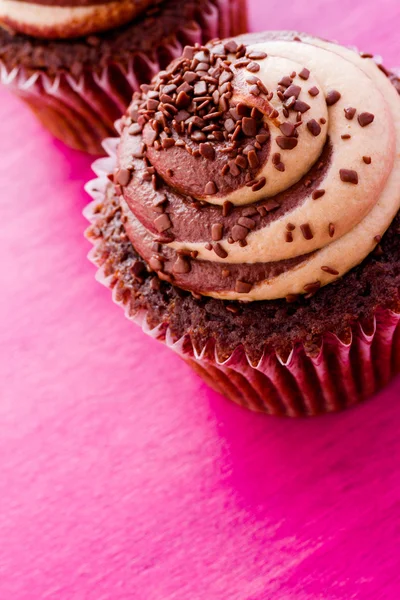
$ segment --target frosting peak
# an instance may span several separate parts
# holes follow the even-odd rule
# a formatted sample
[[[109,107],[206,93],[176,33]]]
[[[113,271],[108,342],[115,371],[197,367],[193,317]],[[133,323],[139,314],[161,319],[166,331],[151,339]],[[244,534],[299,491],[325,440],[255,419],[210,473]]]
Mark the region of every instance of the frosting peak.
[[[184,55],[135,96],[123,124],[116,183],[127,218],[127,230],[137,250],[159,274],[186,289],[220,298],[256,300],[313,293],[360,262],[375,246],[399,208],[400,100],[392,84],[372,61],[342,47],[309,37],[273,39],[269,33],[244,36],[247,45],[233,40],[185,49]]]

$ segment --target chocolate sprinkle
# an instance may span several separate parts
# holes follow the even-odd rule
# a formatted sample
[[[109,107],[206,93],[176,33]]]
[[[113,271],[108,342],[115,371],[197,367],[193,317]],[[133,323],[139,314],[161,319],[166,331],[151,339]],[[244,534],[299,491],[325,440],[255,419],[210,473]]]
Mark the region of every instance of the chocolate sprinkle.
[[[168,215],[164,213],[158,217],[154,220],[154,224],[158,232],[161,233],[165,231],[170,228],[172,224]]]
[[[254,62],[250,62],[246,67],[248,71],[253,72],[257,72],[260,70],[260,66],[258,63]]]
[[[122,186],[126,186],[129,184],[132,175],[130,170],[122,168],[121,170],[120,168],[116,175],[116,182]]]
[[[284,76],[278,83],[278,85],[287,88],[292,84],[292,78],[291,78],[288,76]]]
[[[232,234],[232,238],[235,242],[237,241],[244,240],[247,236],[249,232],[248,228],[238,224],[237,224],[232,227],[231,234]]]
[[[340,98],[341,98],[341,94],[336,90],[331,90],[327,93],[326,98],[326,102],[327,106],[331,106],[337,103]]]
[[[266,183],[266,179],[265,177],[261,177],[257,182],[252,185],[252,191],[254,192],[258,191],[264,187]]]
[[[211,232],[212,240],[215,241],[220,241],[222,238],[223,231],[223,227],[221,223],[216,223],[212,225]]]
[[[358,115],[358,121],[361,127],[364,127],[368,125],[373,122],[374,118],[374,114],[368,112],[364,112]]]
[[[250,167],[250,168],[255,169],[259,165],[259,161],[256,153],[254,150],[250,150],[252,151],[248,152],[247,156]]]
[[[318,136],[321,132],[321,127],[318,122],[314,119],[311,119],[311,120],[307,122],[307,128],[312,135],[314,136]]]
[[[298,112],[303,113],[307,112],[311,107],[305,102],[297,99],[293,106],[293,109]]]
[[[242,130],[245,136],[252,137],[254,137],[257,133],[257,123],[255,119],[253,118],[243,117],[242,122]]]
[[[316,281],[305,285],[303,289],[304,289],[304,291],[311,294],[316,292],[321,287],[321,283],[320,281]]]
[[[276,209],[280,207],[280,205],[278,201],[273,199],[268,199],[262,208],[266,208],[264,209],[269,212]]]
[[[277,136],[276,141],[277,144],[281,149],[286,150],[291,150],[295,148],[297,146],[298,142],[297,138],[293,137],[291,137]]]
[[[358,184],[358,175],[356,171],[347,169],[340,169],[340,177],[343,182],[351,183],[352,184]]]
[[[237,280],[235,286],[235,291],[238,293],[249,293],[252,288],[252,284],[241,280]]]
[[[309,223],[305,223],[305,224],[300,225],[300,228],[304,238],[307,240],[311,240],[314,237],[310,226]]]
[[[317,96],[320,92],[318,88],[315,86],[314,86],[308,90],[309,95],[313,97]]]
[[[210,181],[206,184],[204,193],[207,195],[213,195],[217,193],[217,188],[214,181]]]
[[[252,219],[248,217],[242,217],[238,219],[238,224],[251,230],[252,229],[256,226],[256,222]]]
[[[335,269],[331,267],[327,266],[323,266],[322,265],[321,270],[332,275],[339,275],[339,272]]]
[[[285,231],[285,240],[288,244],[289,243],[293,242],[293,235],[291,231]]]
[[[215,150],[213,146],[209,143],[201,143],[199,146],[200,155],[209,160],[214,160],[215,156]]]
[[[173,266],[173,272],[179,274],[184,274],[190,272],[191,268],[190,261],[186,256],[178,255],[178,257],[176,261]]]
[[[283,94],[284,98],[287,99],[293,96],[297,99],[300,94],[301,90],[301,87],[294,84],[291,84],[285,91]]]
[[[299,72],[299,77],[304,80],[308,80],[309,76],[310,76],[310,72],[307,68],[303,68],[301,72]]]
[[[156,271],[160,271],[164,268],[163,261],[163,257],[162,257],[158,255],[152,255],[149,261],[149,265],[152,270]]]
[[[293,136],[293,135],[295,131],[295,126],[293,123],[287,122],[283,122],[279,127],[280,131],[282,132],[284,136],[290,137]]]
[[[319,199],[320,198],[325,194],[325,190],[323,189],[316,189],[318,190],[314,190],[312,194],[312,199],[315,200]]]
[[[213,249],[214,251],[217,255],[218,256],[223,259],[227,257],[228,255],[228,254],[224,248],[219,243],[215,243],[214,245],[213,243]]]
[[[226,201],[223,203],[222,212],[223,216],[226,217],[230,214],[234,206],[231,201]]]
[[[347,107],[349,108],[345,108],[344,111],[346,119],[351,120],[353,119],[356,113],[356,109],[352,107]]]
[[[248,58],[254,60],[261,60],[267,57],[267,53],[266,53],[262,51],[250,51],[247,55]]]

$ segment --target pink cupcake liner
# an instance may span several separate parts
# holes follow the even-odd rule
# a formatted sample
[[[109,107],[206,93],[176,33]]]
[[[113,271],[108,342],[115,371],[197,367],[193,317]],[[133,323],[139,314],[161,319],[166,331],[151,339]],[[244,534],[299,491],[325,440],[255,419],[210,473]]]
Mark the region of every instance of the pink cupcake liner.
[[[8,69],[5,63],[0,60],[0,82],[27,103],[45,127],[49,129],[54,136],[73,148],[93,154],[103,154],[102,141],[107,137],[115,135],[114,123],[125,111],[131,100],[134,91],[138,89],[141,83],[147,82],[168,63],[181,55],[184,45],[192,45],[218,37],[226,37],[246,31],[246,17],[245,0],[218,0],[209,4],[207,10],[198,11],[195,21],[191,21],[179,29],[165,41],[160,41],[157,51],[150,56],[138,51],[134,53],[128,65],[109,64],[99,73],[86,72],[77,78],[68,73],[63,72],[52,78],[42,71],[30,75],[24,68]],[[164,65],[160,64],[161,54]]]
[[[187,362],[212,388],[238,404],[252,410],[269,414],[294,417],[315,415],[337,411],[353,405],[371,396],[385,386],[400,370],[400,315],[387,309],[377,309],[371,322],[365,323],[358,321],[348,331],[344,340],[331,333],[324,334],[318,354],[312,354],[300,343],[294,346],[288,356],[284,357],[273,351],[265,351],[258,363],[253,364],[242,346],[238,346],[228,358],[222,361],[218,357],[215,341],[210,338],[200,350],[195,345],[188,333],[176,341],[173,336],[167,323],[161,323],[153,328],[149,327],[146,310],[132,315],[130,309],[126,304],[113,274],[107,275],[99,260],[99,246],[91,235],[86,235],[94,246],[87,257],[98,267],[96,279],[111,290],[114,302],[123,308],[128,319],[139,325],[145,333],[162,342]],[[86,190],[93,200],[84,210],[85,217],[92,223],[96,222],[96,207],[103,201],[106,187],[109,183],[106,174],[113,172],[116,162],[115,153],[119,138],[105,140],[104,147],[109,157],[95,161],[93,168],[98,177],[86,185]]]

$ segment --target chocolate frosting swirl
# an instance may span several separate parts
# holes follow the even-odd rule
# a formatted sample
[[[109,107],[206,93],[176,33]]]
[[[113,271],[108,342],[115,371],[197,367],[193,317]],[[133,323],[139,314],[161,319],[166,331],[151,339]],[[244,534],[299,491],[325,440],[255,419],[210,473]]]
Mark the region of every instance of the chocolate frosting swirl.
[[[122,119],[117,169],[112,177],[125,215],[127,233],[138,252],[159,276],[193,292],[225,299],[254,300],[312,294],[359,263],[377,245],[400,206],[400,176],[398,148],[400,144],[400,101],[395,89],[375,62],[343,47],[306,36],[287,33],[264,33],[194,48],[185,47],[184,55],[134,97],[126,116]]]

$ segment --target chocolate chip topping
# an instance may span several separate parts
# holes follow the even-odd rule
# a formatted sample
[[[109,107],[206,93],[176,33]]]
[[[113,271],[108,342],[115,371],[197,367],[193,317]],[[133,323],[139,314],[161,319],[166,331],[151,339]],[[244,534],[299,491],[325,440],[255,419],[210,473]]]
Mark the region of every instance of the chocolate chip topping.
[[[325,194],[325,190],[323,189],[316,189],[312,194],[313,201],[314,200],[316,200],[320,198]]]
[[[290,231],[285,231],[285,241],[288,243],[292,243],[294,238],[293,237],[293,233]]]
[[[314,119],[312,119],[307,122],[307,128],[313,136],[318,136],[321,132],[321,127],[318,122]]]
[[[291,97],[293,97],[297,99],[300,94],[301,90],[301,87],[297,85],[293,84],[291,84],[285,91],[283,94],[284,98],[287,99]]]
[[[293,106],[293,109],[298,112],[303,113],[307,112],[311,107],[305,102],[297,99]]]
[[[232,237],[234,241],[244,240],[247,237],[249,229],[246,227],[242,225],[238,224],[233,226],[231,231]]]
[[[358,115],[358,121],[361,127],[364,127],[370,124],[374,121],[374,115],[371,113],[367,112],[363,112]]]
[[[296,128],[294,124],[289,122],[283,122],[279,127],[284,136],[291,137],[295,132]]]
[[[256,60],[261,60],[267,58],[267,53],[266,53],[262,51],[252,51],[246,54],[249,59]]]
[[[337,103],[341,97],[341,94],[336,90],[331,90],[327,93],[326,98],[326,102],[327,106],[331,106]]]
[[[213,249],[216,254],[222,259],[227,258],[228,254],[221,244],[217,243],[214,243],[213,245]]]
[[[237,280],[235,286],[235,291],[238,293],[246,293],[250,292],[252,288],[252,284],[241,280]]]
[[[214,182],[213,181],[209,181],[206,185],[204,190],[206,195],[213,195],[217,193],[217,188]]]
[[[201,143],[199,146],[199,150],[201,155],[205,158],[209,160],[214,160],[215,156],[215,151],[213,147],[210,143]]]
[[[335,276],[339,275],[339,272],[335,269],[331,267],[327,266],[323,266],[322,265],[321,270],[327,273]]]
[[[299,72],[299,77],[304,80],[308,80],[309,76],[310,76],[310,72],[307,68],[303,68],[301,72]]]
[[[340,177],[343,182],[351,183],[352,184],[358,184],[358,175],[356,171],[347,169],[340,169]]]
[[[290,150],[294,149],[297,145],[298,143],[298,139],[294,137],[277,136],[276,141],[277,145],[282,149],[285,150]]]
[[[300,225],[300,229],[303,235],[303,236],[306,240],[310,240],[314,237],[309,223],[305,223],[305,224]]]
[[[177,274],[185,274],[191,271],[191,266],[189,258],[185,256],[179,255],[176,261],[173,266],[173,272]]]
[[[318,88],[315,86],[314,86],[308,90],[309,95],[313,97],[317,96],[320,92]]]
[[[223,227],[222,224],[218,223],[216,223],[212,225],[211,235],[213,241],[220,241],[222,238]]]
[[[348,107],[344,109],[344,111],[346,119],[351,120],[353,119],[356,113],[356,108],[350,107]]]
[[[158,232],[161,233],[169,229],[172,225],[172,224],[168,215],[164,213],[158,217],[154,220],[154,224]]]
[[[122,186],[127,186],[129,183],[131,179],[131,171],[127,169],[119,169],[117,173],[115,178],[116,182]]]

